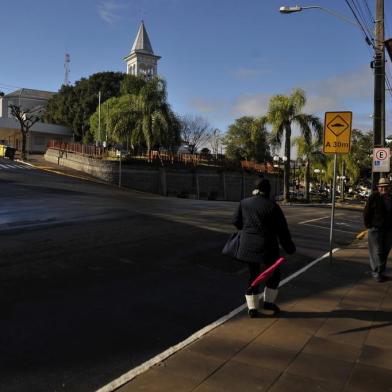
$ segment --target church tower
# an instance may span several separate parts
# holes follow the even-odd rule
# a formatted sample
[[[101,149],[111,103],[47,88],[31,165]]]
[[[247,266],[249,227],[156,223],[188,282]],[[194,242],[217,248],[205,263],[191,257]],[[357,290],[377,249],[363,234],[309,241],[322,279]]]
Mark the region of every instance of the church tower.
[[[131,51],[124,59],[127,65],[127,74],[131,74],[136,76],[143,75],[150,77],[157,75],[157,62],[161,57],[154,54],[147,32],[144,25],[144,22],[142,21],[139,28],[138,32],[132,47]]]

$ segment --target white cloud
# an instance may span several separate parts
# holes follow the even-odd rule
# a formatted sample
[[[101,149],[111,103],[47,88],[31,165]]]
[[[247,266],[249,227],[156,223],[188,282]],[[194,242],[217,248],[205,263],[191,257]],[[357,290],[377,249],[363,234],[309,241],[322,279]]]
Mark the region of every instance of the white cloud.
[[[349,110],[353,111],[355,127],[369,127],[371,120],[369,117],[373,109],[373,76],[371,71],[366,66],[359,69],[323,80],[311,81],[301,86],[305,91],[307,96],[307,103],[304,109],[304,112],[322,116],[324,112],[329,111]],[[244,94],[237,97],[229,111],[233,115],[237,117],[244,115],[250,115],[259,116],[265,114],[267,111],[269,99],[276,94],[290,94],[295,85],[291,88],[286,91],[278,91],[273,94],[262,93],[256,94]]]
[[[217,112],[221,110],[226,104],[225,100],[211,99],[207,99],[200,97],[195,97],[190,101],[190,105],[200,112],[203,113],[208,113]]]
[[[353,127],[365,130],[372,129],[372,120],[370,116],[373,110],[373,75],[371,71],[368,67],[362,67],[350,72],[341,74],[324,80],[315,80],[300,84],[300,86],[296,85],[289,86],[285,91],[275,91],[271,93],[245,93],[240,95],[233,99],[220,99],[212,100],[199,97],[195,98],[191,101],[191,105],[201,113],[207,115],[211,120],[215,120],[225,124],[233,122],[235,118],[247,115],[252,116],[260,116],[266,114],[270,98],[274,95],[279,94],[290,94],[294,88],[300,87],[305,90],[307,97],[307,103],[304,109],[305,113],[318,115],[323,120],[324,112],[329,111],[343,111],[348,110],[353,112]],[[222,130],[226,127],[222,125]],[[295,135],[298,130],[294,130]]]
[[[116,0],[105,0],[100,2],[98,6],[98,12],[101,18],[106,22],[110,24],[113,24],[117,22],[121,19],[120,12],[123,9],[127,7],[127,5],[118,3]]]
[[[305,109],[307,112],[314,113],[337,110],[350,110],[355,111],[357,106],[362,104],[372,103],[373,91],[373,77],[372,73],[368,67],[361,67],[359,69],[324,80],[315,81],[307,83],[304,88],[307,93],[308,102]],[[369,106],[370,112],[373,107]]]
[[[239,96],[235,101],[233,105],[230,110],[230,113],[235,116],[238,117],[246,115],[251,116],[259,116],[265,114],[267,110],[269,100],[272,95],[260,93],[258,94],[247,94]]]

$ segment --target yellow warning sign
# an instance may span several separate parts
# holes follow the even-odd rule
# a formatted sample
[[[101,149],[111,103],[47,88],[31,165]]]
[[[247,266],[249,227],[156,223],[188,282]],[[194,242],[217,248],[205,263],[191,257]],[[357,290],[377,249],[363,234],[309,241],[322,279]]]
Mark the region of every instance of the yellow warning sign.
[[[352,112],[325,112],[324,131],[324,142],[323,149],[324,153],[346,154],[350,152],[351,142],[352,116]]]

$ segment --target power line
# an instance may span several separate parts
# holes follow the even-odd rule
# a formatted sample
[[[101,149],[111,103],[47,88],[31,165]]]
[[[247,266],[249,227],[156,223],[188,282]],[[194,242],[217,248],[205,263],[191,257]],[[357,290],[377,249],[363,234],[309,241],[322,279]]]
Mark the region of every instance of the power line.
[[[359,16],[366,28],[368,35],[374,39],[373,34],[371,26],[369,28],[369,24],[364,15],[364,14],[363,10],[361,6],[357,1],[358,0],[351,0],[354,8],[355,8]]]
[[[363,26],[355,11],[353,7],[348,0],[345,0],[346,3],[350,9],[358,25],[362,31],[369,46],[375,47],[374,44],[372,35],[369,36],[369,35],[366,30]]]
[[[373,24],[374,22],[375,24],[375,21],[373,15],[371,11],[367,0],[363,0],[365,4],[368,14]]]

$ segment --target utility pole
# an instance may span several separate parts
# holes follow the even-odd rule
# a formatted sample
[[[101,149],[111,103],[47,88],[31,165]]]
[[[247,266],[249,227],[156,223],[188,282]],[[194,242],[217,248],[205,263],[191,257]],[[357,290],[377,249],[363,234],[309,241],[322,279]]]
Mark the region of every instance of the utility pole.
[[[384,147],[385,141],[385,55],[384,46],[385,48],[384,39],[384,0],[377,0],[376,3],[375,38],[375,48],[374,61],[371,63],[374,70],[374,102],[373,125],[373,137],[374,147]],[[382,173],[372,173],[372,189],[374,189]]]
[[[70,66],[70,56],[67,52],[65,55],[64,66],[65,71],[64,80],[64,85],[67,86],[69,85],[69,80]]]
[[[98,96],[98,142],[102,141],[101,140],[101,91],[99,91]]]

